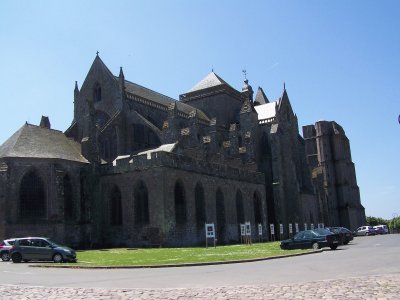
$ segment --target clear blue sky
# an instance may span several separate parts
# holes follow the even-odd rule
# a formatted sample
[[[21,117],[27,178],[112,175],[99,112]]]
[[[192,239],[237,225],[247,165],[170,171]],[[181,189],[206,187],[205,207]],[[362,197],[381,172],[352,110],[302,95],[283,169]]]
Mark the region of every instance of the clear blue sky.
[[[243,82],[242,70],[246,69],[250,83],[254,89],[261,85],[271,101],[281,96],[284,81],[300,126],[312,124],[319,120],[334,120],[343,126],[350,140],[362,202],[368,215],[391,219],[393,213],[400,214],[399,160],[400,136],[400,125],[397,120],[400,110],[400,1],[337,0],[333,1],[314,0],[300,1],[252,1],[214,0],[192,1],[183,0],[153,1],[22,1],[2,0],[0,5],[0,96],[2,117],[0,121],[0,143],[2,143],[26,122],[38,124],[42,115],[49,116],[53,128],[64,131],[70,125],[73,115],[73,92],[75,80],[81,85],[98,50],[102,59],[114,74],[118,75],[120,65],[124,70],[126,79],[145,86],[174,98],[187,91],[213,69],[232,86],[240,90]]]

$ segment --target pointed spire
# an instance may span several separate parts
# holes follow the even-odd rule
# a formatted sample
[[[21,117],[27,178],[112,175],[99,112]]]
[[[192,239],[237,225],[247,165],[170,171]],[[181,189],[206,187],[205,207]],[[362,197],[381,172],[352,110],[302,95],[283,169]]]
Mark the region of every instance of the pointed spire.
[[[261,87],[258,87],[258,89],[256,95],[255,100],[254,102],[259,104],[260,105],[264,104],[269,103],[269,100]]]
[[[122,66],[120,67],[119,78],[119,84],[122,91],[124,91],[125,87],[125,79],[123,71]]]
[[[77,81],[75,81],[74,96],[75,99],[79,94],[79,90],[78,86]]]

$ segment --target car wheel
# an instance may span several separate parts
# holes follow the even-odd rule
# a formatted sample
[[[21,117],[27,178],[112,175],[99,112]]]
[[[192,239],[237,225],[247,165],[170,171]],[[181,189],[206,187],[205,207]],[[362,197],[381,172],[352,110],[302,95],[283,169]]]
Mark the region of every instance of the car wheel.
[[[346,245],[350,242],[348,241],[344,241],[343,244]]]
[[[15,263],[19,263],[22,261],[22,257],[21,254],[17,253],[14,253],[11,257],[12,261]]]
[[[63,258],[61,254],[58,253],[53,256],[53,260],[55,263],[59,263],[63,262]]]
[[[2,261],[9,261],[10,259],[9,253],[7,252],[3,252],[2,254],[1,252],[1,257]]]
[[[318,243],[316,242],[315,241],[312,245],[312,249],[317,250],[320,248]]]
[[[336,245],[332,245],[329,247],[333,250],[336,250],[338,246]]]

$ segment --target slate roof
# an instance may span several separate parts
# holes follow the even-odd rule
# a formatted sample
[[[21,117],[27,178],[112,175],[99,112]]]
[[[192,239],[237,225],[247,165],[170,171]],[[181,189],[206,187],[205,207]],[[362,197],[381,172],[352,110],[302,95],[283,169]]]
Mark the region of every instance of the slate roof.
[[[225,85],[230,86],[224,80],[215,73],[213,72],[210,73],[198,83],[190,89],[187,93],[189,93],[205,89],[221,85]]]
[[[6,141],[0,146],[0,158],[10,157],[13,158],[36,158],[59,159],[85,163],[89,163],[81,154],[80,144],[68,138],[60,131],[50,129],[26,123]]]
[[[255,101],[259,103],[260,104],[264,104],[269,103],[269,101],[262,88],[260,87],[259,87],[256,94]]]
[[[191,106],[174,99],[152,90],[144,87],[132,82],[125,80],[125,87],[126,92],[136,95],[140,97],[157,103],[168,107],[171,103],[175,103],[177,105],[177,109],[182,112],[189,115],[192,111],[196,110],[199,118],[209,122],[210,120],[203,112]]]

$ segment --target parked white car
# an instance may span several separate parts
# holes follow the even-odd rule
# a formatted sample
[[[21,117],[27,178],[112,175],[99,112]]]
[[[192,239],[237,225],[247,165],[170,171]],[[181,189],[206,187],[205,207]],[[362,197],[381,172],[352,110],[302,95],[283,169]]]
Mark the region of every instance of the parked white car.
[[[377,235],[378,234],[388,234],[389,232],[387,225],[378,225],[373,227]]]

